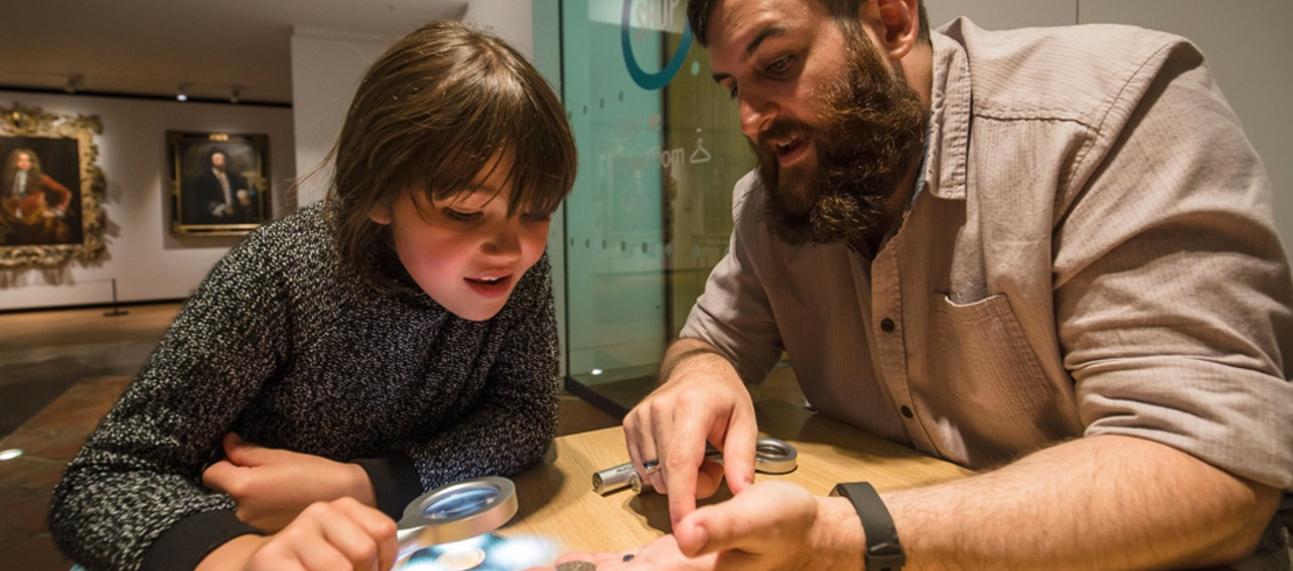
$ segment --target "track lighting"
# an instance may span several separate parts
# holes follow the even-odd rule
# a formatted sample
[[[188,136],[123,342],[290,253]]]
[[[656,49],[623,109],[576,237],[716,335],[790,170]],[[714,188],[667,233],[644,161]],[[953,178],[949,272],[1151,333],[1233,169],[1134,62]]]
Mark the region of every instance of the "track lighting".
[[[68,75],[67,80],[64,86],[64,91],[69,94],[75,94],[81,85],[83,80],[83,75],[76,73],[72,73]]]

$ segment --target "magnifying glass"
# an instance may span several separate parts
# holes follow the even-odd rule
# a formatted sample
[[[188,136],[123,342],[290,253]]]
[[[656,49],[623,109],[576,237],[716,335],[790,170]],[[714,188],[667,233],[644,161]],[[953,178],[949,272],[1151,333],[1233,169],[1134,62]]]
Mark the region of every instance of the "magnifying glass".
[[[401,561],[416,552],[427,547],[461,541],[494,531],[507,523],[519,510],[513,482],[506,478],[490,476],[453,484],[423,494],[409,504],[398,524],[397,536],[398,546],[397,561]]]
[[[797,450],[786,441],[769,437],[762,437],[756,442],[755,470],[760,473],[781,475],[794,471],[797,467]],[[603,495],[628,487],[632,488],[635,493],[641,494],[646,490],[630,462],[594,473],[592,478],[593,488],[596,493]],[[705,459],[722,464],[723,460],[722,453],[711,446],[707,445]],[[656,461],[647,462],[648,467]]]

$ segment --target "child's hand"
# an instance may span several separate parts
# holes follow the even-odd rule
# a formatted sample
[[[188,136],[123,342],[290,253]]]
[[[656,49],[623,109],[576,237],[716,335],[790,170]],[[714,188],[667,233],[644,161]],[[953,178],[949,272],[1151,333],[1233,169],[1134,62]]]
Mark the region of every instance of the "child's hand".
[[[243,441],[238,435],[231,433],[224,437],[225,458],[206,469],[202,476],[203,483],[211,489],[229,494],[237,504],[236,515],[240,520],[266,531],[273,532],[283,528],[312,503],[350,497],[369,507],[375,504],[374,493],[366,472],[358,465],[337,462],[317,456],[278,449],[265,448]]]
[[[238,569],[249,571],[290,569],[316,571],[346,569],[386,571],[394,565],[397,549],[395,523],[379,511],[363,505],[350,497],[328,502],[321,502],[310,505],[282,531],[268,537],[250,535],[237,537],[216,549],[199,564],[197,571],[218,571]]]

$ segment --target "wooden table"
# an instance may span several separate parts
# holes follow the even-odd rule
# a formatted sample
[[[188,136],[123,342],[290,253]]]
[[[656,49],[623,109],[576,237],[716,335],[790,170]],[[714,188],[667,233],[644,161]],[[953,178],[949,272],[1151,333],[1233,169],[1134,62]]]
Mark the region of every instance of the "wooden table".
[[[612,552],[635,548],[667,533],[670,527],[667,497],[654,494],[637,495],[627,488],[604,497],[592,492],[591,476],[594,472],[629,461],[621,428],[615,427],[557,438],[546,462],[515,477],[520,507],[518,514],[500,533],[505,536],[538,535],[559,540],[566,550]],[[903,446],[870,435],[782,401],[766,401],[755,404],[760,432],[790,442],[798,449],[799,469],[783,476],[756,474],[756,481],[778,479],[797,483],[816,495],[826,495],[837,482],[866,480],[880,490],[908,488],[963,477],[973,473],[953,464],[922,455]],[[718,502],[732,497],[724,485],[717,495],[701,504]]]

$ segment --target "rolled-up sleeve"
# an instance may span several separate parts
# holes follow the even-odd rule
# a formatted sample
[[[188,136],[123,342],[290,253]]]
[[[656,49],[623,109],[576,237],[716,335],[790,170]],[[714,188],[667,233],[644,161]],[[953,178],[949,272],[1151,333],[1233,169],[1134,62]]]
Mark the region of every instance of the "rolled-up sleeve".
[[[708,278],[705,289],[692,308],[678,337],[699,339],[712,345],[732,363],[745,383],[757,383],[764,380],[781,355],[783,346],[774,315],[754,257],[758,251],[748,243],[760,234],[752,225],[761,223],[757,215],[756,176],[751,172],[737,183],[733,201],[734,228],[727,253],[714,268]]]
[[[1290,353],[1293,349],[1293,288],[1287,259],[1272,221],[1272,194],[1265,170],[1195,48],[1184,42],[1164,48],[1161,62],[1133,80],[1151,82],[1138,100],[1116,102],[1106,122],[1126,124],[1108,142],[1097,142],[1089,157],[1092,174],[1056,230],[1056,302],[1059,340],[1064,351],[1064,364],[1075,379],[1079,413],[1087,435],[1115,434],[1139,437],[1172,446],[1233,474],[1279,489],[1293,489],[1293,386],[1288,379]]]

